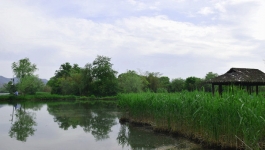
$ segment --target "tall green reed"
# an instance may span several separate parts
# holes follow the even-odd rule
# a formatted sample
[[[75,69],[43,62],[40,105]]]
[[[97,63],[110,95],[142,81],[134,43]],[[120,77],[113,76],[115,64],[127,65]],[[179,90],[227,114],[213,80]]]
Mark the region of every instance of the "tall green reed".
[[[187,92],[186,91],[179,93],[153,93],[127,94],[121,94],[118,96],[119,102],[119,107],[125,112],[127,112],[127,117],[135,121],[145,123],[149,123],[153,125],[156,130],[165,130],[171,132],[177,132],[189,137],[198,139],[203,142],[207,142],[211,145],[212,144],[219,145],[225,147],[250,147],[254,149],[263,149],[262,145],[265,144],[265,100],[263,95],[250,95],[243,91],[237,91],[233,93],[223,93],[222,97],[218,96],[213,96],[209,93],[194,91],[196,92]]]

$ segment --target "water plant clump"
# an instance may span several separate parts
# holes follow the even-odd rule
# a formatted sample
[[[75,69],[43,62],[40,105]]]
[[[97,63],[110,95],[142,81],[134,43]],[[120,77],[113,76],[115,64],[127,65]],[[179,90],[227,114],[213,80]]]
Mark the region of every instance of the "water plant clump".
[[[260,95],[249,95],[243,91],[234,92],[234,94],[224,93],[222,97],[218,96],[213,97],[210,93],[200,92],[194,92],[168,93],[152,93],[130,94],[121,94],[118,96],[119,102],[119,107],[124,111],[124,117],[136,122],[148,123],[152,125],[155,130],[172,132],[181,134],[190,138],[198,140],[203,143],[207,143],[208,146],[219,146],[224,148],[231,147],[239,149],[243,148],[246,149],[265,149],[265,105],[264,96]]]

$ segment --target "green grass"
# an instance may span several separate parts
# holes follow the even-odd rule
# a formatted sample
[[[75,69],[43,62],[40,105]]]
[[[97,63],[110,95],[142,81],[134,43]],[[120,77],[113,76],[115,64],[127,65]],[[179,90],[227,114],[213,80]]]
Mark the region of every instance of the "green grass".
[[[206,142],[210,145],[219,145],[223,147],[246,147],[244,148],[250,147],[254,149],[264,149],[263,145],[265,145],[265,99],[261,94],[257,96],[253,95],[249,95],[243,91],[237,91],[232,95],[224,92],[222,97],[217,96],[213,97],[211,93],[197,92],[190,92],[159,94],[161,93],[121,94],[118,96],[119,102],[119,107],[124,111],[125,117],[137,122],[147,123],[152,124],[155,130],[162,130],[179,133],[188,137],[198,139],[202,142]]]

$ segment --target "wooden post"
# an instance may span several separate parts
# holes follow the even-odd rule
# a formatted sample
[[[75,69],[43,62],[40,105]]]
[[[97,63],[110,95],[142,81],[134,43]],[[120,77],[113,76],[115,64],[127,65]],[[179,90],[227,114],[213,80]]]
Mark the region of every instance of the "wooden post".
[[[250,94],[249,90],[250,92],[249,87],[249,86],[247,84],[246,89],[247,93]]]
[[[220,83],[219,88],[219,95],[222,96],[222,85]]]
[[[256,85],[256,95],[258,95],[258,85]]]

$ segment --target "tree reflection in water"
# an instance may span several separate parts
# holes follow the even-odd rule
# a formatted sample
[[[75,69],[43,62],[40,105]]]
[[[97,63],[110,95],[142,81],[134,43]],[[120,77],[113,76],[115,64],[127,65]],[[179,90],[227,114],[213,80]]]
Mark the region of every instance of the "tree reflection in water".
[[[122,147],[127,146],[129,146],[129,134],[128,136],[129,132],[127,126],[125,124],[121,124],[120,130],[118,135],[117,140],[119,145],[122,145]]]
[[[172,149],[178,145],[182,145],[181,144],[182,141],[180,139],[172,138],[170,136],[162,134],[156,133],[154,133],[150,126],[137,126],[129,124],[122,124],[119,131],[117,139],[116,139],[119,145],[123,145],[121,146],[124,147],[130,146],[132,150],[133,149],[158,149],[164,146],[168,146],[168,149],[172,148]],[[184,147],[186,148],[186,144],[183,145],[185,145]]]
[[[58,123],[59,127],[67,131],[69,127],[75,128],[78,126],[82,127],[85,132],[87,132],[91,133],[94,137],[96,141],[101,140],[103,140],[109,138],[109,134],[111,131],[111,127],[115,125],[116,123],[115,119],[116,117],[117,116],[111,113],[108,113],[108,109],[104,108],[104,106],[99,106],[95,104],[87,103],[81,103],[83,104],[76,103],[72,104],[74,103],[62,104],[59,103],[55,104],[48,104],[48,110],[50,114],[54,116],[54,121]]]
[[[111,130],[111,127],[115,125],[116,125],[115,118],[117,116],[112,115],[108,113],[103,110],[96,109],[98,110],[92,110],[89,117],[85,118],[86,124],[87,125],[83,128],[85,132],[91,132],[91,133],[95,138],[97,141],[109,138],[109,135],[108,135]]]
[[[34,132],[37,130],[33,127],[37,125],[37,124],[34,119],[35,119],[35,113],[31,112],[27,112],[25,109],[25,107],[22,109],[21,107],[17,109],[15,107],[19,105],[15,105],[13,109],[12,120],[12,124],[11,128],[9,132],[9,135],[11,138],[15,138],[20,141],[26,142],[27,138],[30,136],[34,135]],[[14,108],[15,110],[15,120],[13,123]]]

